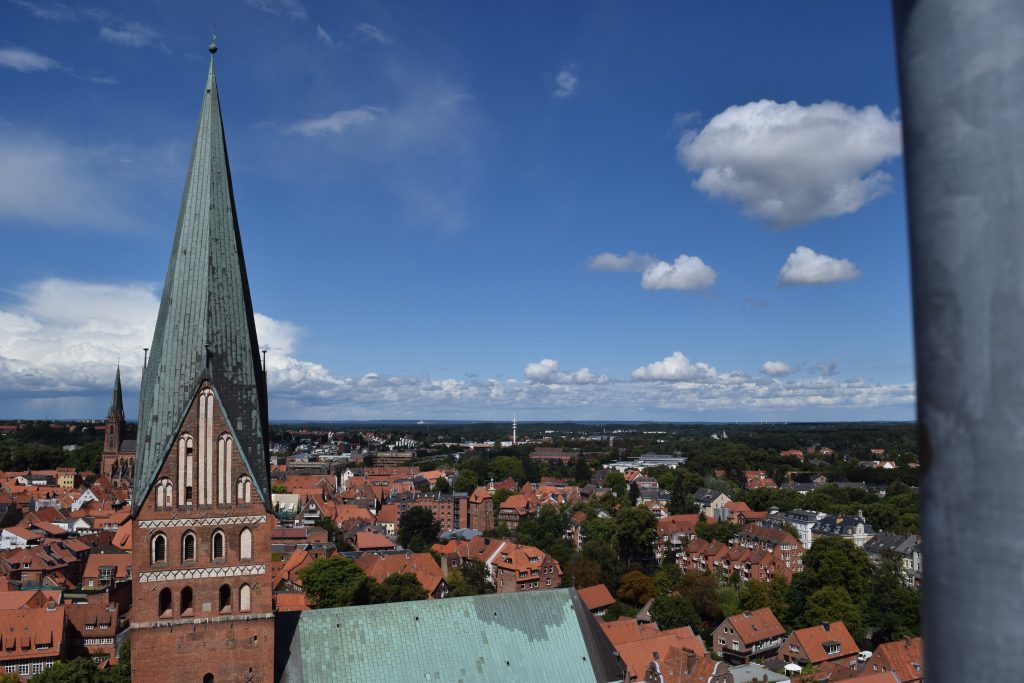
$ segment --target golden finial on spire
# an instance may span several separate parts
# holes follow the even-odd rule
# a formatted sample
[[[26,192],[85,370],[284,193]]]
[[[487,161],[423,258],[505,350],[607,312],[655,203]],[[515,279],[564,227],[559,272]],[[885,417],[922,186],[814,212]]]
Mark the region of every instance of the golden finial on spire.
[[[211,54],[215,54],[217,52],[218,48],[216,44],[216,28],[214,22],[213,26],[213,30],[211,39],[211,43],[209,44],[208,49]]]

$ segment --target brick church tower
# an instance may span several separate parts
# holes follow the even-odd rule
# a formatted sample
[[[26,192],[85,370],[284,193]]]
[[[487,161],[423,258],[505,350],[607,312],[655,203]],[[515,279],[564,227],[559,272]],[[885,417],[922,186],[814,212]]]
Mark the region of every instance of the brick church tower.
[[[104,444],[101,462],[102,475],[108,477],[115,488],[127,488],[131,486],[134,474],[136,441],[125,439],[126,431],[126,422],[124,414],[120,370],[119,365],[116,372],[111,405],[106,418]]]
[[[147,683],[268,683],[273,680],[274,626],[270,575],[272,511],[270,495],[266,379],[261,363],[238,226],[212,56],[147,369],[143,380],[135,475],[132,492],[133,571],[134,575],[131,642],[132,680]]]

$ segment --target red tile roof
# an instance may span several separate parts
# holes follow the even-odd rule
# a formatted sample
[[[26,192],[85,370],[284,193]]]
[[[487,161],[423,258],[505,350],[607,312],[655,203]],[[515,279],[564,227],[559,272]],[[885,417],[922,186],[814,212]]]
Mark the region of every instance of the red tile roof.
[[[780,653],[790,657],[809,661],[814,664],[856,654],[860,650],[842,621],[836,621],[831,623],[795,630],[784,643]],[[826,644],[838,645],[838,650],[830,655],[826,650]],[[800,652],[792,652],[790,648],[794,644],[800,648]]]
[[[778,620],[770,608],[765,608],[745,612],[727,617],[725,621],[729,623],[741,641],[748,646],[765,639],[786,635],[786,630]]]
[[[923,680],[923,641],[921,637],[914,637],[881,644],[876,649],[870,663],[874,665],[884,666],[889,670],[894,671],[902,682],[907,683]]]
[[[608,588],[602,583],[596,585],[577,589],[578,594],[588,609],[592,611],[608,607],[615,602]]]
[[[51,608],[47,607],[34,607],[0,611],[0,662],[30,658],[42,659],[56,657],[61,653],[64,635],[65,609],[62,605]]]
[[[381,555],[367,553],[356,559],[356,563],[361,567],[366,574],[379,582],[383,581],[390,575],[400,573],[411,573],[415,575],[430,597],[444,578],[441,568],[429,553],[413,553]]]

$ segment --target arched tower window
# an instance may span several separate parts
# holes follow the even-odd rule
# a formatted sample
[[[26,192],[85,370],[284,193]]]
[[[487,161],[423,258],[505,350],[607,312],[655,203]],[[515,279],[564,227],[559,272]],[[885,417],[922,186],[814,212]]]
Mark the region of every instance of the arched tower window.
[[[230,611],[231,605],[231,589],[229,585],[225,584],[219,588],[219,610],[221,613]]]
[[[239,590],[239,610],[242,612],[248,612],[251,608],[251,587],[247,584],[243,584]]]
[[[224,559],[225,553],[225,536],[222,530],[218,530],[213,533],[212,540],[212,559],[216,560],[220,560]]]
[[[151,562],[154,564],[167,562],[167,540],[165,534],[159,533],[154,535],[151,542]]]
[[[186,587],[182,589],[180,597],[180,614],[184,616],[192,615],[193,609],[193,593],[191,587]]]
[[[169,588],[165,588],[160,591],[158,598],[158,616],[162,618],[171,617],[171,592]]]
[[[251,481],[247,475],[244,475],[238,479],[236,490],[236,502],[251,503],[251,493],[252,485]]]
[[[178,505],[193,505],[194,467],[194,440],[190,434],[182,434],[178,441]]]
[[[252,533],[247,527],[240,532],[239,547],[240,559],[244,560],[248,560],[252,558]]]
[[[204,675],[203,679],[203,683],[215,683],[215,678],[213,673],[208,673]]]
[[[194,561],[196,558],[196,537],[194,533],[190,531],[184,535],[182,543],[182,561]]]
[[[232,470],[233,438],[228,434],[223,434],[218,438],[217,487],[217,502],[221,504],[227,503],[231,503],[231,494],[230,483],[233,479]]]
[[[173,494],[173,485],[170,479],[164,478],[158,481],[156,488],[156,497],[155,504],[158,509],[165,508],[169,508],[174,505]]]

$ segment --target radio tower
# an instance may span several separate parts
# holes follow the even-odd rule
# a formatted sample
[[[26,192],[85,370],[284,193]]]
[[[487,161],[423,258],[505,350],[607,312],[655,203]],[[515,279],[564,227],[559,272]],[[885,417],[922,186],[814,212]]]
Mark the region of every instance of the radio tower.
[[[515,445],[517,444],[517,423],[515,413],[513,419],[513,425],[512,444]]]

